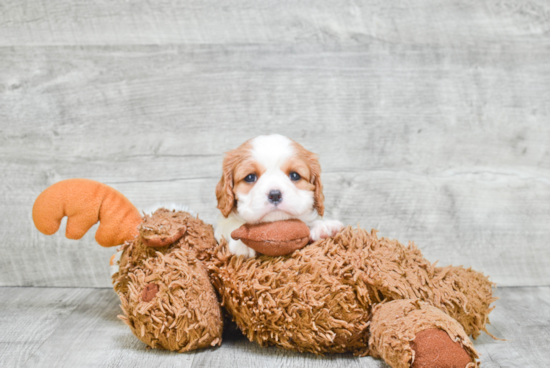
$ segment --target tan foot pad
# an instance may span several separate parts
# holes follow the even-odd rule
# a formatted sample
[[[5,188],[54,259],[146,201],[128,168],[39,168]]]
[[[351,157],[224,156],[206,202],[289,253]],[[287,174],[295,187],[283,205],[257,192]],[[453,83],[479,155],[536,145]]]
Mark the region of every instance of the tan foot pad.
[[[415,351],[415,357],[411,368],[465,368],[469,365],[473,367],[474,363],[467,351],[457,342],[453,342],[447,333],[442,330],[434,328],[422,331],[416,334],[415,338],[410,344],[411,349]]]

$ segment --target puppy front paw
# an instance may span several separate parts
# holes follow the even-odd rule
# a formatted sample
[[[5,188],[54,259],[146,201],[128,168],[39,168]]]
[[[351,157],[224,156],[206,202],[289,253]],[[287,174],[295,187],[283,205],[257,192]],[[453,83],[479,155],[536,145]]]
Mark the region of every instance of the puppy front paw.
[[[333,237],[342,230],[344,226],[342,222],[335,220],[319,220],[314,222],[310,229],[310,240],[315,241],[322,239],[328,238],[329,237]]]
[[[231,239],[229,242],[229,251],[233,254],[238,256],[241,255],[245,256],[245,258],[248,258],[256,256],[256,252],[251,248],[247,247],[242,241],[238,240]]]

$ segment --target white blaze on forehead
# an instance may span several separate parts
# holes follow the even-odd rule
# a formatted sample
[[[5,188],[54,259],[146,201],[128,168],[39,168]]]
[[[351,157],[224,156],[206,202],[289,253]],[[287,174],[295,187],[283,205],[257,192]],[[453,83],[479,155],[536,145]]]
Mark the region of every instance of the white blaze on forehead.
[[[265,135],[256,137],[251,141],[253,158],[261,164],[268,170],[274,168],[278,168],[294,154],[294,148],[290,139],[278,134],[274,134],[272,135]]]

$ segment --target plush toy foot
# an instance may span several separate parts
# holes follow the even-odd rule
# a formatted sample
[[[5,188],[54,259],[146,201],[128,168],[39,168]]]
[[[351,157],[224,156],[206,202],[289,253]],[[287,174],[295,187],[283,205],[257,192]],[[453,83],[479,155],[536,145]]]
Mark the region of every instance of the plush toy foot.
[[[396,300],[378,305],[373,309],[373,316],[371,320],[369,345],[373,356],[383,358],[387,364],[394,368],[471,368],[479,366],[475,360],[478,356],[472,344],[461,325],[454,319],[440,310],[427,303],[416,300]]]
[[[474,363],[468,352],[457,342],[453,342],[446,332],[436,328],[421,331],[415,335],[415,339],[410,344],[411,349],[415,352],[414,357],[414,361],[411,368],[460,368],[471,367]]]

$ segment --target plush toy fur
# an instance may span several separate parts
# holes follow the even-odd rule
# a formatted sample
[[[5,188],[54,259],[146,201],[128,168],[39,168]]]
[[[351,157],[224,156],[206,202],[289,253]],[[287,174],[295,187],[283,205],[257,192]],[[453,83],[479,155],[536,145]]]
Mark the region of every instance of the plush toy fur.
[[[118,272],[113,275],[114,288],[120,297],[125,321],[137,337],[150,346],[183,352],[199,348],[220,344],[223,325],[221,306],[226,309],[246,336],[263,346],[274,345],[287,349],[318,354],[350,352],[382,358],[392,367],[412,367],[435,366],[445,361],[421,361],[430,355],[426,337],[415,339],[419,334],[444,331],[451,338],[447,341],[439,340],[449,353],[457,348],[471,358],[466,367],[476,367],[477,353],[467,335],[476,338],[489,322],[488,315],[492,309],[492,284],[487,277],[473,270],[460,267],[437,267],[426,260],[413,243],[406,247],[396,241],[378,237],[375,231],[347,227],[335,237],[316,242],[285,256],[262,256],[248,259],[230,254],[226,242],[216,243],[211,226],[186,213],[162,209],[143,218],[138,235],[123,245]],[[183,236],[169,245],[152,247],[147,245],[152,238],[160,242],[181,232]],[[442,353],[441,358],[452,359]]]
[[[363,355],[370,353],[368,341],[374,342],[379,336],[370,336],[368,325],[372,315],[377,318],[377,312],[385,314],[384,310],[372,308],[382,302],[403,299],[423,301],[452,317],[461,324],[467,334],[477,337],[488,321],[489,306],[492,301],[491,284],[482,274],[459,267],[435,267],[423,258],[419,250],[412,244],[406,248],[396,241],[376,237],[376,233],[347,227],[334,238],[319,241],[286,257],[261,257],[244,260],[229,253],[225,243],[219,244],[207,265],[214,283],[221,296],[223,304],[249,339],[264,345],[277,345],[288,349],[318,353],[338,353],[350,351]],[[437,320],[424,321],[423,328],[436,327],[448,330]],[[379,352],[390,343],[376,346],[375,352]],[[448,327],[454,337],[458,332],[453,327]],[[411,321],[403,329],[414,326]],[[412,331],[411,341],[416,331]]]
[[[376,233],[348,227],[334,238],[317,242],[284,257],[263,256],[244,260],[229,253],[227,243],[216,244],[211,226],[185,213],[161,209],[151,216],[145,217],[139,231],[146,236],[157,229],[185,225],[187,230],[184,236],[172,245],[154,249],[144,245],[140,237],[124,244],[119,273],[114,276],[114,286],[120,297],[125,315],[123,319],[140,339],[151,346],[180,351],[186,351],[220,343],[223,323],[220,308],[212,284],[221,296],[221,302],[247,337],[263,346],[275,345],[288,349],[319,354],[351,352],[383,358],[393,367],[408,367],[414,355],[410,343],[419,331],[434,328],[446,331],[453,341],[458,341],[474,360],[477,354],[467,335],[477,337],[488,321],[489,305],[493,301],[490,282],[482,274],[460,267],[435,267],[423,258],[419,250],[412,244],[406,247],[395,241],[377,237]],[[152,301],[144,302],[141,295],[149,284],[156,284],[159,290]]]
[[[113,285],[121,300],[121,307],[125,315],[121,318],[139,339],[150,346],[183,352],[212,345],[220,344],[223,327],[223,320],[220,306],[203,262],[206,250],[216,244],[212,227],[186,213],[162,209],[155,212],[154,216],[145,216],[143,222],[139,227],[140,236],[132,241],[127,242],[121,247],[122,253],[119,263],[119,272],[113,275]],[[176,233],[182,227],[186,228],[185,234],[174,243],[167,246],[153,248],[145,244],[144,239],[171,230]],[[153,295],[144,296],[148,290],[153,290]]]

